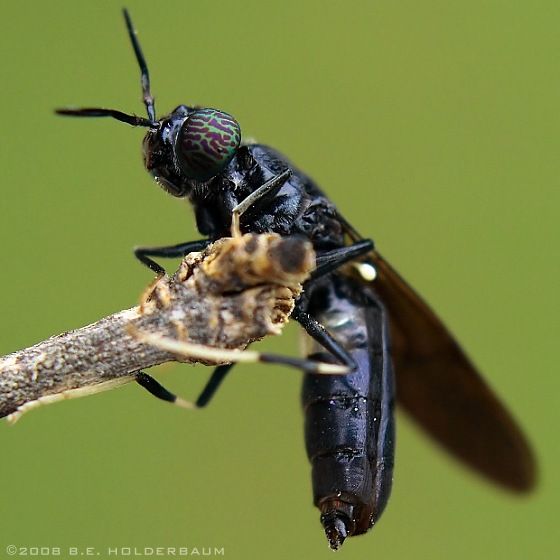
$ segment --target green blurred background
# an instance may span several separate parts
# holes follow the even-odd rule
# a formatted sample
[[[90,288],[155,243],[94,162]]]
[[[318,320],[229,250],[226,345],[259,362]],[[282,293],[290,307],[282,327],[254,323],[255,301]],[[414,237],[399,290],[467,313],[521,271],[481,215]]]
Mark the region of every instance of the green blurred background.
[[[157,109],[163,114],[180,103],[204,104],[234,113],[246,134],[277,147],[319,182],[361,233],[375,238],[378,247],[439,312],[522,423],[534,443],[541,465],[541,483],[530,499],[513,498],[476,479],[434,447],[403,417],[399,415],[397,461],[393,497],[380,523],[371,534],[347,542],[340,554],[346,558],[548,558],[556,556],[560,455],[558,447],[558,279],[560,104],[560,4],[556,2],[455,1],[243,2],[128,2],[150,65]],[[223,547],[227,558],[322,558],[330,555],[313,506],[299,404],[299,375],[282,368],[239,365],[208,410],[190,414],[161,403],[133,385],[110,393],[43,408],[22,419],[14,428],[0,425],[0,558],[7,546],[92,546],[103,554],[108,546]],[[63,105],[104,106],[143,114],[137,69],[120,14],[120,2],[5,2],[0,38],[3,123],[1,139],[2,198],[0,229],[3,268],[0,353],[7,353],[134,304],[151,275],[132,258],[132,245],[173,243],[197,237],[189,207],[159,190],[143,170],[139,153],[143,132],[109,120],[86,121],[56,118],[51,109]],[[156,375],[179,394],[193,399],[209,375],[209,368],[161,367]],[[263,342],[260,347],[296,355],[298,329],[292,326],[281,338]]]

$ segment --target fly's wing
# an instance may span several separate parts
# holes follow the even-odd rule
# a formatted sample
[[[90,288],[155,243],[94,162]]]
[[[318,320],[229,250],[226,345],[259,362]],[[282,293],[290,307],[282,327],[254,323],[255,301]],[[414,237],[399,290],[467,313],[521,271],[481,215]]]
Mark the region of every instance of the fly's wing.
[[[372,260],[377,270],[377,277],[374,286],[390,314],[394,366],[397,384],[396,390],[398,402],[432,437],[454,455],[495,482],[517,492],[526,492],[534,486],[536,477],[536,464],[527,440],[516,423],[485,382],[449,332],[429,307],[378,253],[374,253]]]

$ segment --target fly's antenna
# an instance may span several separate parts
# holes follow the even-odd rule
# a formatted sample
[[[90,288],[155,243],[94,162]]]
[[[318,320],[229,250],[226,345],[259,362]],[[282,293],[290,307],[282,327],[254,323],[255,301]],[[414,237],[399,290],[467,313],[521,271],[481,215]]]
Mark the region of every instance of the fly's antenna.
[[[134,27],[128,11],[125,7],[123,12],[128,32],[135,54],[141,73],[141,82],[143,98],[143,101],[146,107],[148,118],[151,122],[155,122],[156,118],[155,113],[155,102],[150,90],[150,79],[147,64],[137,37],[137,33]]]
[[[157,128],[157,122],[149,120],[143,117],[139,117],[135,115],[130,115],[117,110],[98,108],[80,108],[76,109],[68,108],[55,109],[55,113],[60,115],[67,116],[90,117],[110,117],[133,126],[140,126],[152,128]]]
[[[143,100],[147,110],[148,118],[140,117],[122,112],[118,110],[101,108],[66,108],[56,109],[55,113],[63,116],[86,117],[109,117],[128,124],[132,126],[139,126],[157,129],[158,125],[156,120],[154,99],[150,90],[150,80],[147,65],[138,40],[136,32],[129,14],[127,10],[123,8],[123,13],[129,35],[141,73],[141,81]]]

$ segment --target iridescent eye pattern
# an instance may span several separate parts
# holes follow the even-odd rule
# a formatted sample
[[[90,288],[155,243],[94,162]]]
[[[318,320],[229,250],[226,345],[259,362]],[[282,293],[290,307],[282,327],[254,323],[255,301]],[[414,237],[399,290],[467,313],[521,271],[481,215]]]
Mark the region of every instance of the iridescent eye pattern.
[[[183,172],[190,178],[202,181],[208,180],[221,172],[233,157],[241,141],[241,133],[239,124],[231,115],[214,109],[200,109],[191,114],[182,125],[178,136],[175,149]]]

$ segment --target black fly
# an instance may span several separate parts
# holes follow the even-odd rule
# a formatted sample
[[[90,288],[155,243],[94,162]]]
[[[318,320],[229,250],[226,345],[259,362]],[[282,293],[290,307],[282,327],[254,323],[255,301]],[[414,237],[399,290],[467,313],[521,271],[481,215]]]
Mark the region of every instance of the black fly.
[[[143,142],[145,166],[161,187],[174,196],[188,199],[194,207],[198,229],[207,238],[174,246],[136,249],[135,255],[158,275],[164,270],[152,257],[178,257],[207,246],[210,241],[229,235],[233,213],[243,206],[239,227],[244,232],[274,232],[284,235],[303,235],[313,243],[320,264],[292,314],[314,341],[310,358],[338,362],[350,367],[353,372],[345,376],[305,375],[303,391],[306,447],[312,466],[314,497],[331,547],[336,550],[348,536],[364,533],[377,522],[389,498],[392,481],[394,449],[394,401],[393,364],[395,368],[399,403],[435,439],[450,452],[495,483],[521,493],[534,487],[536,466],[528,443],[509,413],[497,399],[436,315],[373,247],[373,243],[362,238],[312,180],[271,147],[241,141],[240,125],[230,114],[214,109],[181,105],[165,117],[157,118],[146,63],[129,16],[125,9],[124,16],[140,70],[146,118],[102,108],[60,109],[59,114],[84,117],[111,117],[131,125],[149,128]],[[232,366],[218,366],[197,404],[206,405]],[[340,267],[353,260],[354,267]]]

